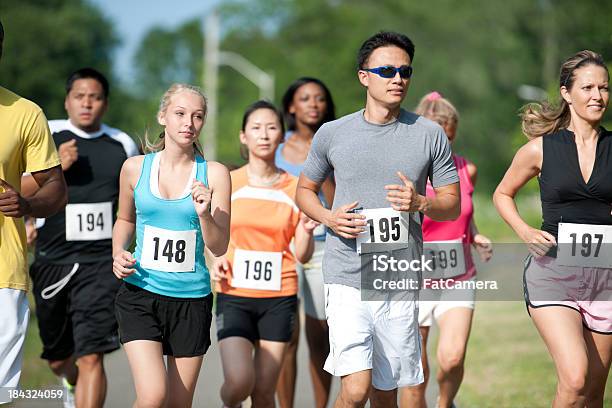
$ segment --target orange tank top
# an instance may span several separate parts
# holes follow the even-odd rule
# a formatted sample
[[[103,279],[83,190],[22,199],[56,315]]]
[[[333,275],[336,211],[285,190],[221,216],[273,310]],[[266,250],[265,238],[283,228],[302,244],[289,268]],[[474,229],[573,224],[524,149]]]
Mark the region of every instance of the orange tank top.
[[[232,187],[231,206],[230,240],[226,256],[230,264],[230,279],[224,280],[217,284],[217,292],[232,295],[254,298],[278,297],[295,295],[299,286],[296,272],[296,261],[291,246],[300,217],[300,212],[294,200],[297,187],[297,178],[284,171],[277,183],[269,187],[257,187],[249,185],[245,166],[231,172]]]

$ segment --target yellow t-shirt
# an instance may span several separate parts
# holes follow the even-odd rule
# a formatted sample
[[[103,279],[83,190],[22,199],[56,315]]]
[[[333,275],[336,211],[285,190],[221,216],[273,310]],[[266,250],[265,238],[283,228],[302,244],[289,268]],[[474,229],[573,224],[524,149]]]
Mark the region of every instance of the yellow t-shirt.
[[[20,192],[20,176],[25,172],[35,172],[51,168],[60,164],[59,158],[43,112],[36,104],[21,97],[0,86],[0,177]],[[0,288],[9,288],[21,290],[28,290],[28,280],[26,256],[27,248],[23,218],[17,218],[7,217],[0,213]]]

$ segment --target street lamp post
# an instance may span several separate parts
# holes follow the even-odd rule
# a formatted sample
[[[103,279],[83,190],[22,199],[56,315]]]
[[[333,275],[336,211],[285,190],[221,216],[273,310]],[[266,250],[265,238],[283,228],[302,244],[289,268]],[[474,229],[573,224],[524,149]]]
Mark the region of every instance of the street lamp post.
[[[208,160],[215,160],[217,155],[217,147],[216,142],[218,109],[217,98],[219,66],[224,65],[234,68],[239,73],[258,87],[260,92],[260,98],[270,100],[274,99],[274,76],[261,69],[237,53],[219,50],[219,19],[217,11],[213,10],[204,20],[205,37],[204,46],[204,76],[203,80],[205,93],[208,99],[207,120],[207,125],[202,137]]]

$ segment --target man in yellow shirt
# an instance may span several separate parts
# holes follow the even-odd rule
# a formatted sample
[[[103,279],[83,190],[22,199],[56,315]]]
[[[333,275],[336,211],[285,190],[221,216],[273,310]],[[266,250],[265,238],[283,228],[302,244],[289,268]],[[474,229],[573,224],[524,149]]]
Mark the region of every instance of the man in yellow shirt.
[[[29,285],[27,271],[25,230],[23,216],[47,217],[61,210],[67,202],[67,189],[60,165],[60,161],[43,112],[37,105],[0,86],[0,169],[0,368],[0,404],[11,401],[8,390],[16,388],[20,376],[24,342],[29,316],[29,309],[26,294]],[[25,171],[31,173],[40,188],[32,197],[24,198],[20,193],[20,178]],[[2,54],[4,30],[0,22],[0,58]]]

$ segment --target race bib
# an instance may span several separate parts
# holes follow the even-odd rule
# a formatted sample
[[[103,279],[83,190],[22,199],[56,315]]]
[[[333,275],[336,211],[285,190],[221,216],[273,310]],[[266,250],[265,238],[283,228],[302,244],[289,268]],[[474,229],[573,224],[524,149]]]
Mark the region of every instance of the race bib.
[[[357,237],[356,242],[357,253],[361,255],[363,251],[362,244],[394,244],[392,249],[399,249],[408,247],[409,231],[409,213],[397,211],[390,208],[378,208],[376,209],[363,209],[356,212],[365,215],[367,224],[366,230]]]
[[[558,236],[557,263],[562,266],[593,267],[612,268],[612,251],[610,251],[610,245],[612,242],[612,225],[598,225],[566,223],[558,223]]]
[[[239,288],[257,289],[262,290],[281,291],[282,252],[270,252],[235,249],[234,258],[232,268],[232,286]]]
[[[466,270],[464,250],[462,239],[460,238],[455,240],[424,242],[423,247],[423,254],[427,260],[431,259],[432,272],[424,272],[424,278],[440,279],[451,278],[465,274]]]
[[[140,264],[143,268],[166,272],[193,272],[195,268],[196,230],[176,231],[158,228],[145,225],[144,230],[143,246],[141,256]]]
[[[71,204],[65,205],[66,241],[92,241],[112,238],[112,229],[113,225],[112,212],[112,202],[104,202],[100,203],[93,203]]]

